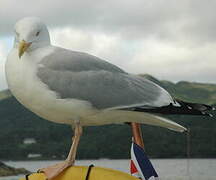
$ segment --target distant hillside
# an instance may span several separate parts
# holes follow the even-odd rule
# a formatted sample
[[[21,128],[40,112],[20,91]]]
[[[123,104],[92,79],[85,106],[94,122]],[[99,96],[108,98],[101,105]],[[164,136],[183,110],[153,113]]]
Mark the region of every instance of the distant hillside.
[[[71,127],[46,121],[38,117],[26,109],[12,97],[8,91],[1,92],[6,95],[0,101],[0,159],[9,159],[13,160],[18,159],[28,159],[27,157],[32,154],[41,154],[40,159],[62,159],[67,155],[70,145],[72,132]],[[84,128],[84,134],[82,137],[78,152],[78,158],[84,159],[107,158],[129,158],[130,145],[131,141],[131,136],[130,127],[127,125],[108,125],[110,126],[90,127]],[[216,118],[189,116],[168,116],[173,120],[191,129],[191,157],[201,158],[203,157],[207,158],[212,157],[216,158]],[[149,156],[159,158],[186,157],[186,135],[184,134],[178,133],[162,128],[144,125],[142,126],[146,149]],[[160,81],[149,75],[144,75],[148,78],[166,88],[171,93],[179,98],[196,102],[207,103],[211,104],[216,103],[215,95],[216,85],[212,84],[205,84],[186,82],[173,83],[166,81]],[[27,138],[35,139],[35,143],[24,143]]]
[[[193,82],[181,81],[177,83],[175,83],[168,81],[162,80],[164,81],[159,81],[159,80],[155,78],[150,75],[144,74],[146,75],[140,75],[158,84],[163,87],[170,93],[175,97],[178,99],[181,99],[187,101],[195,102],[199,102],[203,103],[212,104],[216,103],[216,84],[202,83]]]

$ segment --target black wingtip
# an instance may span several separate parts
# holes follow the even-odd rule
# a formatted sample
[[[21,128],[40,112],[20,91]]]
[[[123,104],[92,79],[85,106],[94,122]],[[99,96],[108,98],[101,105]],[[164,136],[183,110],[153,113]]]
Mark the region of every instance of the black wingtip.
[[[159,107],[139,106],[137,107],[128,108],[127,110],[133,111],[144,112],[154,113],[167,114],[173,114],[192,115],[199,115],[204,116],[213,117],[213,114],[210,112],[216,110],[216,107],[210,106],[210,105],[194,103],[191,103],[175,99],[176,102],[178,102],[179,106],[173,105],[172,103],[168,104],[170,105]],[[124,110],[126,110],[125,108]]]
[[[213,114],[205,112],[202,112],[202,115],[206,116],[213,117]]]

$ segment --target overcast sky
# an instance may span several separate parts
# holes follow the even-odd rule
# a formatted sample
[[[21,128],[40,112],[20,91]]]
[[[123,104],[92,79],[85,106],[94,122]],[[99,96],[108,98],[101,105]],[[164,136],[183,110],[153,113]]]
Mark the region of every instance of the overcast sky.
[[[191,81],[216,83],[216,15],[215,10],[216,4],[216,0],[120,0],[81,0],[77,1],[61,0],[41,0],[33,1],[21,0],[17,1],[11,0],[0,0],[0,89],[7,88],[5,80],[4,67],[6,57],[13,44],[13,27],[16,21],[23,17],[30,16],[38,16],[46,23],[50,31],[52,43],[55,45],[75,50],[87,52],[102,58],[118,66],[131,73],[147,73],[152,75],[159,79],[164,79],[174,81],[186,80]]]

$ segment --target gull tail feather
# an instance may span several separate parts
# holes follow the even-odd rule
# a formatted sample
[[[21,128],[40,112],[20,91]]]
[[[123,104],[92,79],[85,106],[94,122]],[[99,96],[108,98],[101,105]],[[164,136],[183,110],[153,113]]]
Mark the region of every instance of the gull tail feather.
[[[150,123],[152,123],[149,125],[152,125],[166,128],[174,131],[181,132],[187,131],[187,129],[181,125],[166,118],[165,118],[158,116],[150,114],[153,116]],[[143,121],[144,124],[146,124],[148,123]]]
[[[157,126],[165,128],[179,132],[183,132],[187,130],[186,128],[166,118],[161,117],[156,115],[144,112],[129,111],[115,110],[105,110],[93,116],[90,116],[88,117],[89,121],[87,121],[93,123],[88,125],[97,125],[114,124],[119,124],[133,122],[155,126]]]

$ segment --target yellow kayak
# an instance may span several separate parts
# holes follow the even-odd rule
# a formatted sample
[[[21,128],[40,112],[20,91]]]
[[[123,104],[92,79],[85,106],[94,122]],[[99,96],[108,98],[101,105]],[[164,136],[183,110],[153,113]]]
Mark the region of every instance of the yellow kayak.
[[[66,170],[58,176],[52,179],[55,180],[138,180],[138,178],[134,177],[129,174],[119,171],[111,169],[99,167],[92,167],[90,168],[86,166],[72,166]],[[43,174],[45,173],[33,173],[28,176],[29,177],[19,179],[22,180],[45,180],[46,178],[47,177]]]

